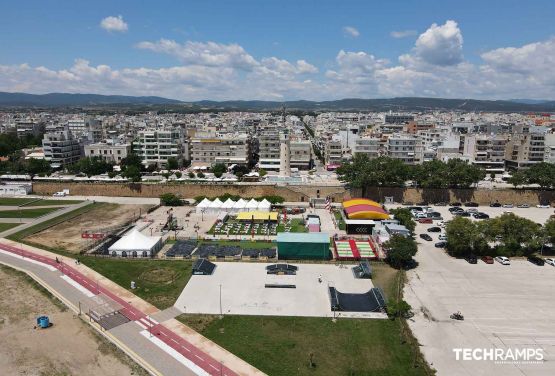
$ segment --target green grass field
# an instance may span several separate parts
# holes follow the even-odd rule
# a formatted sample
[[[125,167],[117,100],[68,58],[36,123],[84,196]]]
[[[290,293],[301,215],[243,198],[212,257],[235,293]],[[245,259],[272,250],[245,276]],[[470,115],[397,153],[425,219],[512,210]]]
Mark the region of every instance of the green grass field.
[[[42,200],[31,203],[29,206],[65,206],[78,204],[84,202],[81,200],[64,200],[44,199],[46,200]]]
[[[4,198],[0,198],[0,206],[17,206],[21,205],[37,200],[36,198],[20,198],[6,197],[2,197]]]
[[[191,276],[192,262],[188,261],[175,260],[171,261],[147,260],[130,260],[111,258],[85,256],[79,258],[82,263],[125,288],[131,291],[130,286],[131,281],[135,281],[137,286],[133,293],[160,309],[164,309],[172,306],[185,286]]]
[[[324,376],[347,375],[422,375],[433,374],[422,359],[416,342],[406,328],[406,323],[400,320],[384,320],[340,319],[334,323],[328,318],[254,316],[225,316],[220,320],[217,316],[205,315],[182,315],[177,318],[202,334],[269,375],[320,375]],[[383,288],[387,296],[394,299],[399,290],[398,286],[400,273],[384,264],[373,263],[374,271],[374,283]],[[315,367],[309,367],[311,353]]]
[[[37,208],[33,209],[29,209],[7,210],[0,210],[0,218],[36,218],[50,213],[59,209],[60,208]]]
[[[20,225],[20,223],[0,223],[0,232],[2,232],[10,229]]]
[[[300,233],[304,232],[308,232],[308,231],[304,224],[302,220],[298,218],[295,218],[291,220],[291,227],[289,232]],[[277,232],[285,232],[285,226],[284,224],[280,224],[277,228]]]

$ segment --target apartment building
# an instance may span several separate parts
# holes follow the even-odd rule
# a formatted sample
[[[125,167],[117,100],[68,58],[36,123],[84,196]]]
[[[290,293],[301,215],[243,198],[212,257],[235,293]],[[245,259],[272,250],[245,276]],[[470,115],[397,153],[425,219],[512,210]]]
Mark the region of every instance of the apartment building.
[[[508,140],[508,135],[502,134],[471,134],[462,136],[463,142],[463,154],[468,157],[473,164],[480,166],[490,172],[500,172],[504,171],[506,148]]]
[[[44,154],[44,159],[51,163],[52,168],[64,168],[78,161],[81,157],[81,147],[79,141],[73,137],[73,136],[66,126],[65,129],[52,131],[45,133],[42,143]]]
[[[324,151],[324,155],[325,161],[327,165],[338,165],[342,163],[343,157],[342,141],[338,138],[333,138],[326,141]]]
[[[193,165],[206,166],[208,167],[217,163],[222,163],[228,166],[233,164],[244,165],[248,165],[252,163],[251,141],[250,136],[246,134],[214,134],[210,135],[202,135],[192,138],[190,144],[191,160]]]
[[[116,144],[98,143],[93,144],[89,144],[84,147],[84,152],[86,157],[99,157],[108,162],[116,164],[120,164],[123,159],[127,157],[131,150],[131,144]]]
[[[353,151],[353,155],[360,154],[366,154],[371,160],[380,156],[380,139],[373,137],[360,137],[355,140],[355,143]]]
[[[267,171],[279,171],[280,165],[280,138],[278,130],[266,130],[261,133],[258,137],[258,146],[259,164],[259,168],[263,169]]]
[[[312,168],[312,152],[311,145],[310,141],[306,140],[291,140],[289,145],[290,153],[290,168],[296,168],[300,170],[308,170]]]
[[[507,168],[514,169],[518,169],[530,167],[530,165],[545,161],[544,160],[546,148],[545,147],[545,134],[541,132],[535,132],[531,131],[531,133],[513,134],[507,143],[505,155],[505,163]]]
[[[15,127],[17,134],[19,138],[25,137],[29,135],[36,136],[40,134],[41,126],[39,122],[31,119],[27,119],[25,120],[19,120],[15,122]]]
[[[141,158],[142,162],[145,166],[154,165],[161,167],[166,166],[169,158],[176,158],[179,164],[188,159],[188,146],[181,127],[169,127],[169,128],[150,130],[145,130],[139,131],[133,147],[136,154]]]
[[[555,163],[555,133],[550,133],[545,135],[545,145],[544,162],[551,163]]]
[[[418,164],[422,162],[422,154],[423,150],[420,138],[414,136],[404,135],[393,135],[388,138],[387,145],[387,155],[392,158],[400,160],[408,164]]]

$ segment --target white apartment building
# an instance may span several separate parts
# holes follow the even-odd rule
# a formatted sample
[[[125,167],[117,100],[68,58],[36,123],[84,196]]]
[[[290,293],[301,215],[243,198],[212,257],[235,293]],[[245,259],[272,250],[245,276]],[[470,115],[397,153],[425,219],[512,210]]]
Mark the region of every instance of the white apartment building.
[[[73,137],[71,133],[66,127],[64,131],[54,131],[45,133],[42,143],[43,145],[44,159],[51,163],[52,168],[64,168],[78,161],[81,156],[81,147],[79,141]]]
[[[530,167],[530,165],[545,161],[544,160],[546,148],[545,147],[545,134],[541,132],[533,133],[513,134],[507,143],[505,155],[505,163],[508,168],[517,169]]]
[[[423,151],[421,139],[417,137],[406,135],[393,135],[388,138],[387,145],[387,155],[391,158],[398,159],[407,164],[417,164],[422,163],[423,155],[422,157]]]
[[[251,160],[251,143],[250,136],[246,134],[213,134],[211,135],[199,136],[191,138],[191,160],[193,165],[198,166],[204,166],[209,167],[217,163],[222,163],[228,166],[233,164],[244,165],[250,164]]]
[[[544,162],[553,163],[555,163],[555,133],[545,134],[545,145]]]
[[[258,137],[258,146],[259,164],[259,168],[269,171],[279,171],[280,165],[280,139],[278,131],[274,130],[275,131],[265,131],[261,133]]]
[[[462,138],[464,143],[463,148],[463,154],[468,157],[473,164],[480,166],[491,172],[502,172],[504,169],[506,148],[508,140],[508,135],[500,134],[496,135],[484,134],[463,135]]]
[[[93,144],[85,145],[84,152],[86,157],[99,157],[108,162],[117,164],[121,163],[122,159],[126,158],[131,150],[131,144],[116,144],[98,143]]]
[[[169,158],[175,158],[180,164],[184,159],[188,160],[188,146],[184,137],[183,131],[181,127],[172,127],[170,128],[139,131],[137,139],[135,140],[133,148],[135,152],[141,159],[143,164],[147,166],[155,164],[160,167],[165,166]]]
[[[343,152],[342,143],[340,139],[336,138],[331,139],[326,141],[324,150],[325,158],[325,163],[328,165],[338,165],[342,163],[343,157]]]
[[[291,140],[289,145],[290,153],[290,168],[296,168],[300,170],[309,170],[312,166],[312,150],[310,141],[306,140]]]
[[[380,139],[373,137],[360,137],[355,140],[355,143],[353,151],[353,155],[360,154],[366,154],[371,160],[380,156]]]

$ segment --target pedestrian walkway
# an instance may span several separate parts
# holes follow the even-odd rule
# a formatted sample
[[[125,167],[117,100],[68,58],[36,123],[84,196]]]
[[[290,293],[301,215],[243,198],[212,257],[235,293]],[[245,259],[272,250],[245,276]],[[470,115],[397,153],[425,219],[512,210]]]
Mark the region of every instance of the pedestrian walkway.
[[[154,374],[173,375],[189,375],[193,374],[214,375],[250,375],[263,373],[213,343],[212,351],[207,353],[198,347],[199,338],[211,342],[197,333],[186,338],[176,329],[172,320],[172,330],[153,317],[160,313],[162,318],[171,316],[175,313],[170,310],[161,312],[119,286],[99,275],[82,264],[76,266],[72,260],[37,248],[20,245],[2,238],[0,242],[0,262],[25,271],[76,312],[87,313],[91,307],[87,305],[93,295],[107,296],[122,308],[118,311],[132,322],[120,324],[105,333],[109,333],[108,337],[140,364]],[[191,329],[178,322],[178,329],[182,329],[181,333]]]

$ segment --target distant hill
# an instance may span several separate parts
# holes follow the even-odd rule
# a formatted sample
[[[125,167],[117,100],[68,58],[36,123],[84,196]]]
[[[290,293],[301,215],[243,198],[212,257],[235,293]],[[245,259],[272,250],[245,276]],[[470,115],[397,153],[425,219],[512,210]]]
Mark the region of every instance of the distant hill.
[[[213,101],[207,100],[188,102],[153,96],[142,97],[113,95],[81,94],[53,93],[40,95],[21,93],[14,93],[0,92],[0,107],[114,107],[121,108],[127,106],[142,110],[141,106],[168,111],[185,111],[189,112],[217,110],[264,111],[279,111],[284,105],[288,110],[317,111],[419,111],[444,110],[510,112],[555,112],[555,101],[529,100],[524,99],[506,100],[445,99],[441,98],[405,97],[374,99],[349,98],[329,101],[309,101],[305,100],[285,101],[238,100],[232,101]]]
[[[37,107],[81,106],[113,105],[116,104],[150,104],[154,105],[161,104],[177,104],[182,101],[153,96],[139,97],[131,96],[109,95],[85,94],[52,93],[39,95],[33,94],[0,92],[0,106]]]

